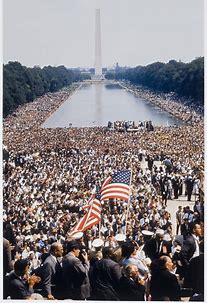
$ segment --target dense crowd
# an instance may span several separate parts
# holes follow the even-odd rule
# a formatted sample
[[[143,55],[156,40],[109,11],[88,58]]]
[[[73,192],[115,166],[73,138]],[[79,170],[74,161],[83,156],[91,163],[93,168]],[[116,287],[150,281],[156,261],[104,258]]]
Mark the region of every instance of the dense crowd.
[[[87,128],[62,128],[52,129],[40,128],[44,121],[72,92],[75,88],[41,97],[34,102],[21,106],[15,113],[4,120],[4,155],[3,166],[4,176],[3,180],[4,236],[7,255],[11,254],[4,266],[4,275],[14,269],[4,284],[10,283],[17,288],[14,292],[6,294],[13,299],[30,297],[34,291],[49,299],[64,299],[127,300],[125,289],[131,289],[127,294],[131,300],[176,300],[181,298],[180,287],[184,285],[192,289],[192,294],[203,295],[202,282],[200,287],[194,285],[197,278],[190,282],[186,278],[191,267],[191,260],[202,257],[204,210],[202,193],[203,188],[204,154],[204,128],[202,119],[189,125],[170,127],[155,127],[153,133],[145,129],[140,133],[110,132],[105,127]],[[127,169],[132,170],[131,193],[128,219],[126,223],[127,202],[115,199],[102,203],[102,219],[100,224],[93,227],[75,240],[71,239],[70,232],[84,214],[84,206],[95,188],[100,188],[106,178],[115,171]],[[170,214],[166,209],[168,199],[177,199],[182,195],[186,195],[186,206],[179,208],[176,214],[178,235],[173,235]],[[24,293],[18,294],[18,287],[14,282],[16,277],[23,277],[28,271],[41,278],[27,277]],[[172,290],[163,294],[156,281],[155,276],[159,276],[161,285],[169,278],[169,285],[163,288]],[[187,201],[196,201],[192,211]],[[103,241],[96,246],[93,241],[98,238]],[[191,251],[187,250],[187,245],[191,238]]]
[[[144,99],[150,102],[164,110],[168,112],[174,116],[184,121],[188,122],[192,124],[197,123],[203,120],[203,116],[204,110],[203,106],[198,102],[196,103],[189,99],[182,97],[177,96],[174,92],[168,93],[156,93],[150,90],[144,89],[125,82],[124,81],[121,85],[136,96]]]

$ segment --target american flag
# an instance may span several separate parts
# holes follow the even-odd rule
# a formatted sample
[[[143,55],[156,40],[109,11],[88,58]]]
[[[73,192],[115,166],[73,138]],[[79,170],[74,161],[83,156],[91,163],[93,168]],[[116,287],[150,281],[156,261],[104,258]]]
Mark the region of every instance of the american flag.
[[[101,201],[103,201],[112,198],[118,198],[127,201],[129,200],[130,190],[130,186],[131,172],[128,170],[120,170],[122,171],[118,171],[111,176],[106,179],[103,184],[101,190]]]
[[[87,202],[82,208],[84,210],[88,210],[90,206],[94,199],[94,195],[93,193]]]
[[[81,231],[82,232],[88,229],[97,224],[101,221],[101,204],[99,200],[97,199],[95,194],[93,194],[88,201],[87,205],[85,205],[85,209],[88,209],[87,213],[81,218],[77,224],[70,232],[70,234],[71,236]]]
[[[87,212],[86,217],[85,224],[82,231],[84,231],[90,228],[94,225],[99,223],[101,220],[101,202],[95,198],[94,198],[90,205],[88,213]]]

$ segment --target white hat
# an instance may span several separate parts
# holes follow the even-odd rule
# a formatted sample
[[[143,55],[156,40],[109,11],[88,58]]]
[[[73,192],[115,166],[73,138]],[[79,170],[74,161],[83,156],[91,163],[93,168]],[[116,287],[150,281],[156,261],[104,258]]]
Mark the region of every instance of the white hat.
[[[164,234],[163,240],[166,241],[171,241],[172,240],[170,235],[168,234]]]
[[[126,236],[123,234],[118,234],[115,236],[115,240],[119,242],[121,242],[126,240]]]
[[[94,239],[92,243],[92,246],[95,247],[101,247],[104,243],[104,241],[102,239],[98,238],[96,239]]]
[[[48,239],[47,235],[45,234],[43,234],[42,240],[44,241]]]
[[[142,234],[146,236],[152,236],[153,234],[153,232],[148,230],[142,230]]]
[[[42,295],[38,293],[32,293],[30,297],[31,300],[43,300],[44,299]]]
[[[82,238],[83,234],[83,232],[78,232],[74,234],[71,236],[72,238],[78,240]]]
[[[26,242],[27,240],[31,240],[31,236],[30,235],[28,235],[26,236],[25,237]]]

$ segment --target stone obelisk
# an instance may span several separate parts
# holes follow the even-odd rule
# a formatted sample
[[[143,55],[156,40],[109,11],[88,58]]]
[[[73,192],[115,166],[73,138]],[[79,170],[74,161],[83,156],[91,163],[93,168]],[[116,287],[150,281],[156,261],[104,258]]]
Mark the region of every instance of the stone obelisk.
[[[96,9],[95,14],[95,75],[96,79],[102,79],[102,63],[101,46],[101,34],[100,17],[100,9]]]

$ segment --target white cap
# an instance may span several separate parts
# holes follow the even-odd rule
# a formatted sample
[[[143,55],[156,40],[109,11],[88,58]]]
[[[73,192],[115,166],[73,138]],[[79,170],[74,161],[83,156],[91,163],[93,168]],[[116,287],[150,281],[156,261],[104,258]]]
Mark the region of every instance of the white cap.
[[[31,235],[27,235],[26,237],[25,235],[25,240],[28,241],[26,240],[31,240]]]
[[[123,234],[118,234],[115,236],[115,240],[119,242],[121,242],[126,240],[126,236]]]
[[[83,232],[78,232],[76,233],[71,236],[73,239],[77,239],[78,240],[82,238],[83,234]]]
[[[102,239],[98,238],[96,239],[94,239],[92,243],[92,246],[95,247],[101,247],[104,243],[104,241]]]
[[[31,300],[43,300],[44,299],[42,295],[38,293],[32,293],[30,297]]]
[[[146,236],[152,236],[154,233],[152,231],[146,230],[142,230],[142,234]]]
[[[163,240],[166,241],[171,241],[172,240],[170,235],[168,234],[164,234]]]
[[[42,240],[44,241],[48,239],[47,235],[45,234],[43,234]]]

